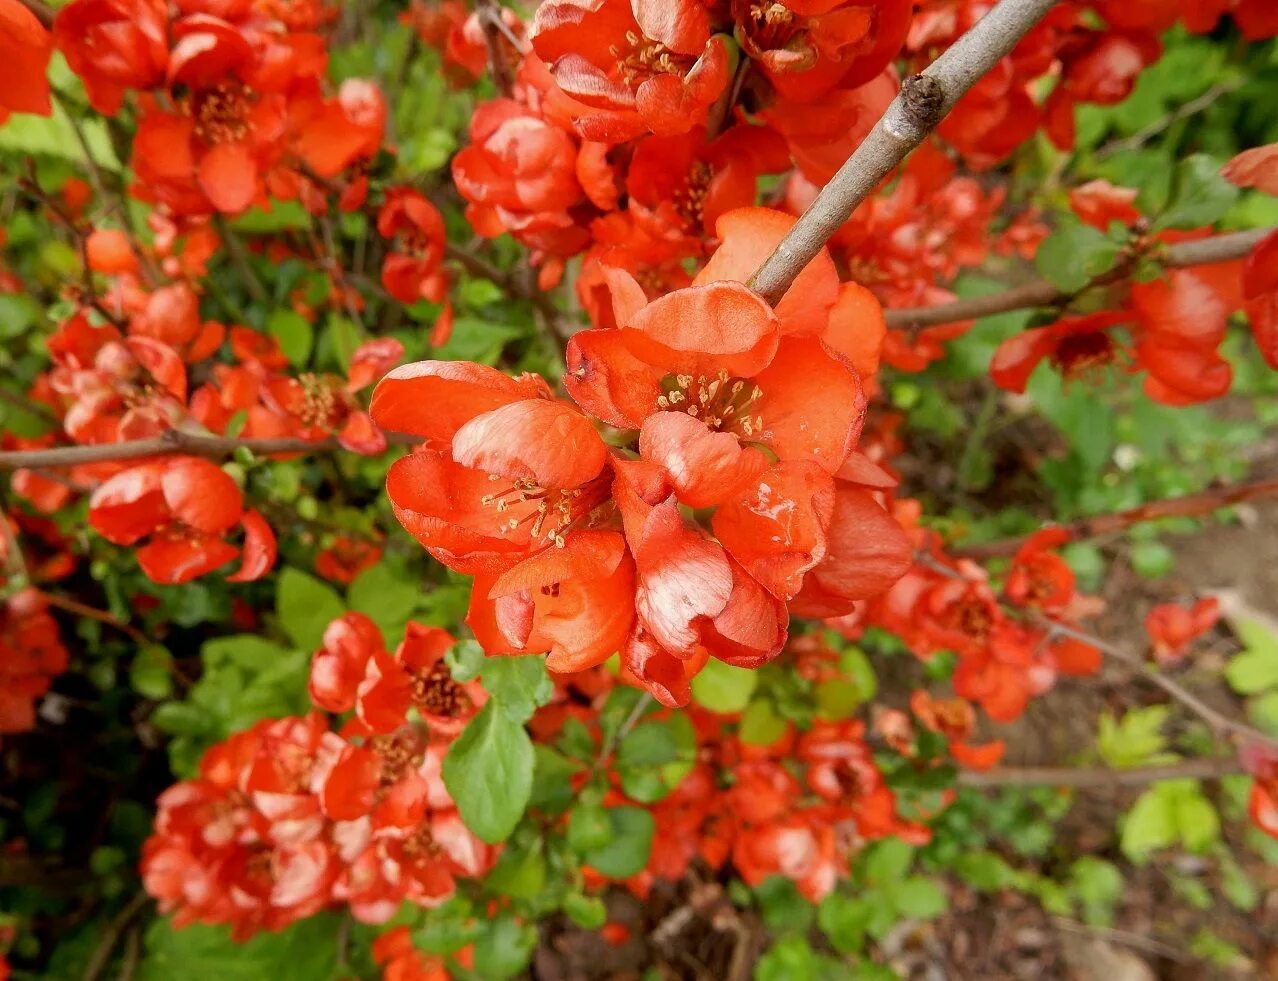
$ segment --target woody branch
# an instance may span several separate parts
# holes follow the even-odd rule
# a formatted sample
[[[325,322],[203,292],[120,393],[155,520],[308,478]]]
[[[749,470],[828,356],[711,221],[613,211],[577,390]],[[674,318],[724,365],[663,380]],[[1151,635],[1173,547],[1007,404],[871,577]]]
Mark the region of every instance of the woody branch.
[[[1237,485],[1213,488],[1197,493],[1151,502],[1120,511],[1080,519],[1051,527],[1062,527],[1072,541],[1118,532],[1138,523],[1172,517],[1192,517],[1208,514],[1218,509],[1250,501],[1278,495],[1278,478],[1266,478]],[[973,559],[984,559],[1014,555],[1030,536],[1026,535],[953,548],[950,554]]]
[[[808,208],[750,281],[749,287],[774,306],[829,239],[892,170],[934,130],[967,91],[988,72],[1045,16],[1057,0],[1003,0],[919,75],[909,77],[880,120]]]
[[[169,430],[157,437],[106,444],[70,446],[46,449],[0,452],[0,472],[26,468],[55,468],[107,461],[140,459],[169,454],[183,454],[213,458],[230,456],[241,448],[259,455],[294,453],[313,454],[343,450],[336,439],[310,440],[294,437],[266,438],[233,438],[175,430]],[[421,441],[416,438],[401,434],[387,434],[388,442],[397,445],[410,445]]]
[[[1063,305],[1089,289],[1118,281],[1110,272],[1093,280],[1076,293],[1063,292],[1047,280],[1036,280],[998,293],[926,307],[891,309],[885,311],[886,324],[892,328],[921,328],[963,321],[1016,310]],[[1229,233],[1170,246],[1163,252],[1151,257],[1164,268],[1179,268],[1220,263],[1244,258],[1264,238],[1278,229],[1271,227],[1242,232]],[[1131,268],[1124,268],[1122,278],[1126,278]]]

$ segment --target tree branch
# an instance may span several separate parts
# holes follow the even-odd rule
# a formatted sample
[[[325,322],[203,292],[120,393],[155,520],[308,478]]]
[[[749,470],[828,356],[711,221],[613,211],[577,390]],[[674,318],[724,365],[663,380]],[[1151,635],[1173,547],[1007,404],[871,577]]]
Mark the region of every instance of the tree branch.
[[[1214,488],[1194,494],[1150,502],[1125,510],[1083,518],[1056,526],[1064,529],[1072,541],[1118,532],[1138,523],[1172,517],[1192,517],[1204,515],[1221,508],[1249,501],[1278,495],[1278,478],[1268,478],[1231,486]],[[1030,536],[1026,535],[949,549],[952,555],[973,559],[984,559],[1014,555]]]
[[[312,454],[338,451],[342,449],[335,437],[317,441],[293,437],[246,439],[191,433],[180,430],[170,430],[154,438],[103,444],[59,447],[47,449],[0,452],[0,472],[24,468],[55,468],[107,461],[120,461],[174,454],[183,454],[215,458],[229,456],[241,447],[259,455],[293,453]],[[415,445],[420,439],[405,434],[387,433],[387,440],[393,445]]]
[[[749,282],[749,287],[774,306],[829,239],[890,172],[938,125],[965,93],[1000,61],[1046,14],[1057,0],[1002,0],[922,73],[908,79],[879,122],[820,193]]]
[[[1063,292],[1047,280],[1036,280],[1002,292],[927,307],[891,309],[885,311],[885,319],[889,328],[920,328],[968,320],[1016,310],[1051,306],[1067,302],[1079,294]],[[1178,268],[1219,263],[1244,258],[1266,236],[1278,230],[1278,226],[1225,234],[1170,246],[1160,255],[1153,256],[1166,268]],[[1089,282],[1079,293],[1114,281],[1105,274]]]
[[[39,0],[19,0],[22,6],[32,13],[45,29],[51,29],[55,19],[55,11],[47,4]]]
[[[1128,768],[1051,766],[1039,767],[998,767],[984,771],[960,771],[957,776],[958,785],[969,787],[1048,786],[1081,788],[1092,787],[1142,786],[1155,781],[1170,779],[1214,779],[1246,771],[1236,756],[1187,760],[1170,764]]]

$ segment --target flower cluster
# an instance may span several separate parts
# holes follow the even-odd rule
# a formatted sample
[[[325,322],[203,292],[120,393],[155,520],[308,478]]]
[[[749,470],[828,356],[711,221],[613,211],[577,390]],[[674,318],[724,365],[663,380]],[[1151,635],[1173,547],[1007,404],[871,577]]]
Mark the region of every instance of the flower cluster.
[[[810,267],[774,310],[741,283],[793,220],[765,209],[740,209],[720,218],[722,245],[691,285],[650,302],[635,279],[618,268],[607,277],[612,324],[576,334],[568,345],[566,385],[576,405],[557,399],[537,376],[510,377],[480,364],[423,361],[393,371],[376,387],[371,409],[378,426],[420,436],[424,445],[392,466],[387,490],[401,523],[442,563],[475,577],[468,622],[488,654],[548,652],[550,669],[568,673],[597,665],[620,650],[623,670],[668,706],[689,701],[689,682],[710,655],[739,666],[758,666],[778,655],[786,640],[789,614],[837,615],[890,586],[910,563],[906,535],[874,498],[886,476],[854,452],[865,412],[861,377],[873,374],[884,327],[877,301],[855,284],[841,286],[828,255]],[[599,423],[618,431],[615,447],[604,442]]]
[[[379,89],[368,81],[348,80],[336,95],[326,96],[320,83],[327,61],[326,43],[316,30],[331,13],[319,0],[302,3],[184,2],[175,14],[160,0],[76,0],[59,10],[53,29],[54,42],[85,85],[90,104],[103,115],[116,115],[132,92],[141,112],[131,157],[138,181],[132,193],[176,216],[237,213],[272,196],[327,207],[317,182],[368,162],[380,146],[386,111]]]
[[[1231,366],[1217,350],[1225,337],[1230,315],[1242,306],[1240,261],[1169,270],[1162,278],[1122,285],[1112,307],[1100,313],[1069,316],[1050,325],[1023,330],[1000,344],[991,363],[990,374],[997,386],[1022,393],[1034,369],[1045,359],[1069,379],[1112,364],[1129,371],[1145,370],[1144,391],[1150,399],[1169,405],[1182,405],[1216,398],[1228,392],[1234,376]],[[1115,187],[1104,181],[1093,181],[1070,192],[1071,207],[1082,222],[1104,231],[1116,223],[1133,230],[1129,253],[1133,260],[1167,243],[1200,237],[1198,233],[1163,233],[1153,237],[1140,232],[1146,222],[1134,205],[1137,190]]]
[[[35,726],[35,704],[48,690],[53,679],[67,669],[68,653],[62,641],[56,621],[48,611],[46,601],[36,589],[26,587],[0,600],[0,733],[13,733],[29,730]],[[4,552],[0,540],[0,555]],[[0,514],[0,521],[8,520]]]
[[[207,751],[196,778],[175,785],[161,795],[154,833],[144,848],[142,870],[146,888],[179,925],[195,922],[228,924],[241,940],[262,929],[275,930],[332,905],[345,904],[361,922],[385,923],[405,901],[433,907],[453,894],[456,878],[482,876],[497,854],[465,828],[440,777],[444,753],[483,694],[481,688],[455,684],[440,657],[454,641],[442,630],[412,625],[393,657],[384,650],[376,626],[359,614],[348,614],[327,627],[324,648],[315,655],[311,686],[317,705],[337,712],[358,705],[357,718],[337,733],[322,713],[263,721]]]

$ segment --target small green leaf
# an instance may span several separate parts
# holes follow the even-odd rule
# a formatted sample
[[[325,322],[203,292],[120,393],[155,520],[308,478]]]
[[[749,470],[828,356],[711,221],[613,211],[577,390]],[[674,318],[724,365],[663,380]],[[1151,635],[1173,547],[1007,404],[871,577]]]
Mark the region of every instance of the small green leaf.
[[[872,844],[858,859],[858,866],[866,882],[871,885],[882,886],[902,878],[912,863],[914,851],[911,846],[896,838],[887,838]]]
[[[1097,748],[1102,759],[1110,766],[1119,768],[1139,766],[1147,763],[1167,749],[1167,741],[1161,730],[1167,719],[1170,709],[1163,704],[1141,709],[1133,709],[1126,712],[1120,721],[1116,721],[1112,714],[1105,712],[1100,715]]]
[[[311,575],[287,566],[279,576],[276,594],[276,609],[282,627],[299,649],[313,651],[322,646],[324,631],[330,622],[345,612],[345,606],[340,596],[326,583]]]
[[[172,674],[172,658],[167,649],[157,643],[140,647],[132,662],[130,673],[130,680],[133,690],[144,697],[156,700],[166,698],[172,694],[173,687]]]
[[[1219,164],[1210,157],[1203,154],[1194,154],[1179,160],[1174,174],[1171,197],[1165,210],[1154,222],[1154,229],[1193,229],[1212,224],[1225,214],[1238,198],[1240,191],[1221,176]]]
[[[607,921],[607,907],[601,898],[596,896],[588,896],[578,893],[570,893],[564,898],[563,911],[576,924],[585,930],[599,930]]]
[[[420,585],[409,577],[398,574],[389,563],[381,562],[361,571],[351,583],[347,592],[347,601],[350,609],[365,614],[377,624],[387,645],[392,648],[402,638],[406,624],[413,615],[421,595]]]
[[[538,706],[546,704],[553,695],[554,687],[545,666],[545,657],[533,655],[488,658],[481,669],[481,681],[485,689],[512,721],[521,724],[529,719]]]
[[[1278,686],[1278,639],[1266,624],[1258,620],[1246,618],[1237,618],[1231,624],[1246,648],[1228,662],[1224,670],[1225,678],[1235,691],[1243,695],[1257,694]]]
[[[757,671],[732,666],[712,658],[692,681],[693,696],[699,704],[711,711],[723,714],[734,714],[744,710],[758,683]]]
[[[1100,231],[1073,218],[1065,218],[1055,232],[1041,243],[1035,256],[1035,266],[1040,274],[1063,292],[1072,293],[1082,289],[1093,279],[1111,269],[1121,248]]]
[[[267,322],[266,328],[268,333],[277,340],[283,353],[294,366],[302,367],[309,361],[314,339],[314,330],[310,321],[294,310],[283,308],[274,311]]]
[[[538,934],[531,924],[522,924],[510,916],[504,916],[489,923],[487,928],[474,943],[474,969],[477,975],[487,981],[503,981],[524,971],[528,967]]]
[[[743,743],[760,746],[772,744],[784,736],[788,729],[788,722],[776,710],[770,699],[762,698],[751,702],[742,715],[738,730],[738,737]]]
[[[948,900],[945,890],[934,880],[921,876],[912,876],[892,885],[888,892],[896,908],[901,914],[917,919],[932,919],[944,912],[948,904]]]
[[[531,741],[523,726],[499,709],[495,700],[490,700],[468,724],[446,755],[442,770],[445,785],[455,802],[466,826],[484,841],[495,844],[504,841],[514,829],[524,812],[531,795],[535,753]]]
[[[1152,852],[1175,843],[1177,836],[1177,824],[1171,801],[1155,787],[1143,791],[1125,818],[1120,839],[1122,851],[1135,862],[1143,863]]]
[[[616,807],[607,812],[611,824],[612,840],[599,848],[583,853],[583,862],[609,878],[623,879],[634,875],[643,870],[649,860],[655,825],[652,815],[646,810],[634,807]]]

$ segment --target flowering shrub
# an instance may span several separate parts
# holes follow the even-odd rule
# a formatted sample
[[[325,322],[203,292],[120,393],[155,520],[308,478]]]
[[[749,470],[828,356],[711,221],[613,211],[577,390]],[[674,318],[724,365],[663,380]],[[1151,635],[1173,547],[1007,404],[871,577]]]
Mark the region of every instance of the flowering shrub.
[[[1168,578],[1178,548],[1157,537],[1234,506],[1264,540],[1265,437],[1278,387],[1278,131],[1266,113],[1278,24],[1268,2],[1168,0],[546,0],[519,10],[488,0],[339,5],[312,0],[0,0],[0,201],[0,471],[0,977],[105,975],[425,979],[533,976],[895,977],[915,966],[901,924],[955,938],[978,893],[1015,894],[1080,930],[1105,928],[1135,902],[1122,877],[1177,855],[1175,890],[1198,908],[1261,909],[1250,867],[1278,854],[1278,632],[1246,579]],[[1230,969],[1265,953],[1210,923],[1174,954]],[[1087,835],[1066,839],[1071,802],[1095,787],[1125,788]],[[1065,741],[1041,735],[1053,703],[1075,721]]]

